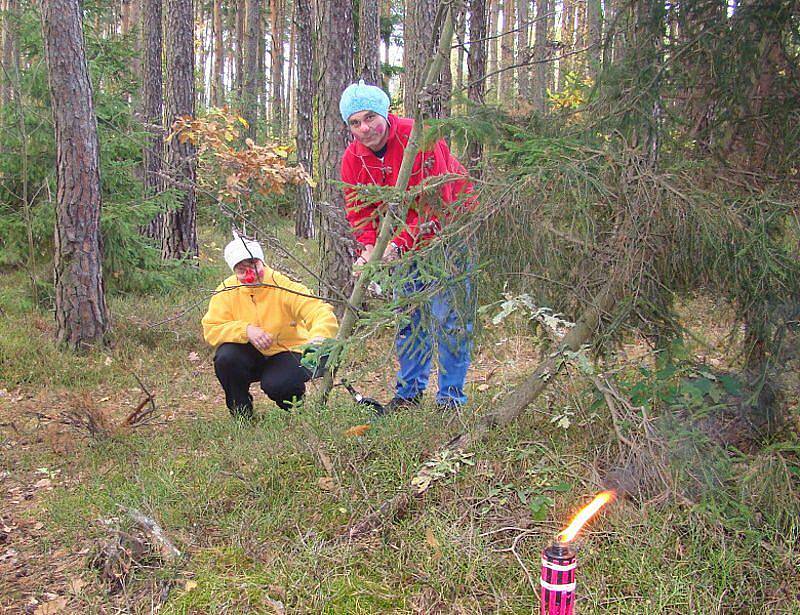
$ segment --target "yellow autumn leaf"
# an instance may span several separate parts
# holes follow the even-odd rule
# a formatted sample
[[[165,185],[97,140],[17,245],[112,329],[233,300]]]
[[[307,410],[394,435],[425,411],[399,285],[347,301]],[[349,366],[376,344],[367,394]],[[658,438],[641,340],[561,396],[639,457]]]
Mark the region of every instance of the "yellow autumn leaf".
[[[361,425],[356,425],[348,429],[343,434],[350,437],[359,437],[364,435],[370,428],[370,424],[359,424]]]

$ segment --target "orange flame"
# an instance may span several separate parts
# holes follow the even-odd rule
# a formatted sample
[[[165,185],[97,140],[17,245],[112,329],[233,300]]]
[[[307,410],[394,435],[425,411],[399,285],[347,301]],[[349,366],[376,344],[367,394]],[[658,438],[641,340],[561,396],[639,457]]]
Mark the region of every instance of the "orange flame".
[[[565,530],[558,534],[557,541],[564,543],[572,541],[581,529],[599,510],[603,506],[614,498],[615,494],[613,490],[600,492],[588,505],[587,505],[578,512]]]

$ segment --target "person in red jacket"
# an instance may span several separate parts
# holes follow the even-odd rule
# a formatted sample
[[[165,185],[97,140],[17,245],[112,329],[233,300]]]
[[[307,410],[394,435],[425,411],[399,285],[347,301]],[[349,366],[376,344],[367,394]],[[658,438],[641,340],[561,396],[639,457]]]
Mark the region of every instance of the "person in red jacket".
[[[411,313],[411,321],[399,331],[396,342],[399,364],[395,397],[387,406],[388,410],[419,405],[428,382],[434,343],[438,346],[439,374],[438,406],[445,409],[457,408],[465,403],[464,383],[470,362],[472,319],[468,306],[471,290],[468,276],[457,274],[441,280],[433,288],[419,279],[412,263],[410,280],[394,290],[399,296],[425,292],[430,298]],[[371,202],[359,196],[359,185],[395,186],[413,126],[413,120],[389,114],[389,98],[383,90],[362,81],[345,89],[340,100],[340,112],[354,139],[343,154],[340,176],[345,186],[347,218],[362,249],[354,264],[356,271],[368,261],[374,248],[380,223],[379,213],[385,209],[382,203]],[[435,184],[414,201],[408,211],[405,222],[381,256],[386,263],[431,240],[456,211],[474,205],[473,188],[463,167],[450,151],[446,143],[440,139],[429,149],[416,154],[408,188]],[[465,254],[451,254],[448,260],[464,273],[467,268]],[[441,182],[440,176],[453,175],[449,181]]]

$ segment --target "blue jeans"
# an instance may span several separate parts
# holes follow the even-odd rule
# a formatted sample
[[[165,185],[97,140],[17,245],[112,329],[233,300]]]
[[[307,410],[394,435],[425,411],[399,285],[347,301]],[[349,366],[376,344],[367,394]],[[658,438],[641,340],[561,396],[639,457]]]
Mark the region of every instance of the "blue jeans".
[[[439,388],[436,399],[439,404],[464,404],[467,400],[464,390],[465,379],[470,364],[473,324],[473,295],[468,273],[471,268],[465,262],[463,258],[459,258],[453,276],[426,282],[422,281],[416,268],[412,265],[407,282],[395,292],[395,297],[408,297],[420,293],[427,295],[421,304],[410,313],[410,321],[401,328],[396,337],[396,346],[400,367],[397,375],[396,396],[405,399],[410,399],[421,395],[427,387],[435,342],[438,350]]]

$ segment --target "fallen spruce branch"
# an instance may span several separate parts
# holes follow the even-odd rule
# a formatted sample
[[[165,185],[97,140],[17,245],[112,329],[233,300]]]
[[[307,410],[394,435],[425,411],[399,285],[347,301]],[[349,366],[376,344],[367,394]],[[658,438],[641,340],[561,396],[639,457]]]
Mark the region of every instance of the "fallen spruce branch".
[[[426,463],[405,488],[374,511],[348,527],[343,535],[350,539],[357,539],[369,533],[378,531],[386,524],[405,516],[412,505],[439,480],[450,473],[433,473],[431,469],[439,466],[443,460],[467,460],[471,456],[469,449],[486,438],[494,429],[504,427],[518,418],[539,396],[554,379],[563,365],[565,352],[577,352],[582,346],[590,341],[598,327],[603,316],[612,310],[620,293],[621,285],[610,281],[584,311],[577,323],[564,337],[557,350],[541,363],[531,375],[509,395],[498,410],[484,415],[473,429],[457,436],[444,445],[430,461]],[[468,464],[459,462],[458,467]]]

